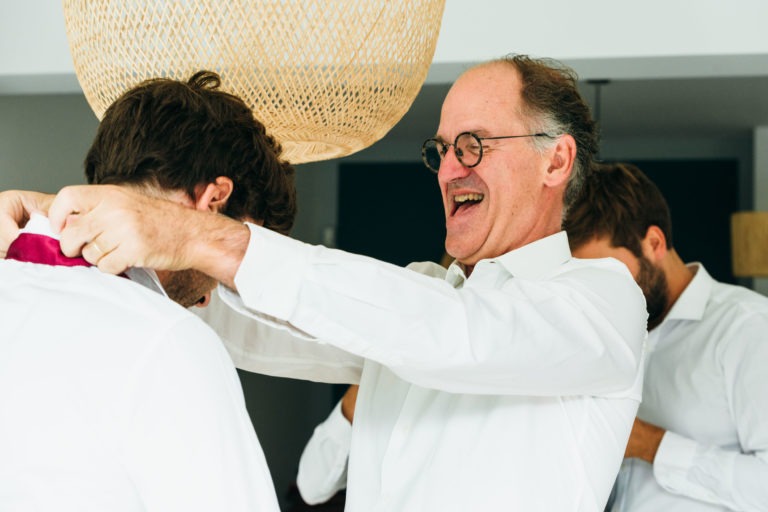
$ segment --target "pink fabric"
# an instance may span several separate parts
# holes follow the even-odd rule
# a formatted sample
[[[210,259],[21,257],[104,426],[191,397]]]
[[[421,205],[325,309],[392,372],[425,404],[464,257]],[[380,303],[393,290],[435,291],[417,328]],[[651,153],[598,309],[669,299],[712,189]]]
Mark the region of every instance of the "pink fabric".
[[[6,259],[10,259],[25,262],[57,266],[92,266],[83,257],[70,258],[64,255],[61,251],[59,241],[55,239],[43,235],[27,233],[22,233],[10,246],[7,252]]]

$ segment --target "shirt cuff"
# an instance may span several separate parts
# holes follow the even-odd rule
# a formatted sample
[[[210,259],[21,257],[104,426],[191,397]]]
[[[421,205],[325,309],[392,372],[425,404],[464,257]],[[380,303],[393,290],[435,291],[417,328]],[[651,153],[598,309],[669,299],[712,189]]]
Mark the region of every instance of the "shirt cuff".
[[[289,319],[297,303],[301,285],[309,264],[311,246],[256,225],[246,223],[251,232],[248,247],[234,280],[240,297],[247,308],[283,320]]]

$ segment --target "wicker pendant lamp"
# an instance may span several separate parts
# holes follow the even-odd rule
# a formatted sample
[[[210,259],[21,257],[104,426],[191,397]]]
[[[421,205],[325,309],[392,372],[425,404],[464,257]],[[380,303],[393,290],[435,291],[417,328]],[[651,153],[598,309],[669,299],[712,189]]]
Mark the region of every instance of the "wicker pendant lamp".
[[[297,163],[341,157],[359,151],[383,137],[405,114],[423,84],[434,53],[445,0],[63,0],[67,34],[78,80],[98,118],[120,94],[147,78],[164,77],[185,80],[202,68],[220,73],[224,89],[241,97],[284,147],[286,160]]]

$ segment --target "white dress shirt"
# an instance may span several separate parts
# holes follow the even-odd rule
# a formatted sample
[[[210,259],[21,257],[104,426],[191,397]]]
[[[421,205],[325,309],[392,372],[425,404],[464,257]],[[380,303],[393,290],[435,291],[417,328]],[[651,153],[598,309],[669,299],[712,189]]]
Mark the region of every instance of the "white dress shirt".
[[[64,267],[0,260],[0,507],[0,511],[101,511],[120,512],[260,511],[275,512],[279,510],[267,465],[246,411],[239,381],[230,357],[212,330],[188,311],[158,293],[125,278],[107,275],[92,267]],[[130,275],[162,290],[152,274],[136,269]]]
[[[353,430],[348,473],[347,508],[348,512],[508,510],[541,511],[599,511],[604,505],[622,457],[641,393],[642,355],[646,318],[644,298],[625,267],[614,260],[578,260],[571,257],[565,233],[561,232],[494,259],[479,262],[468,279],[456,263],[446,272],[435,264],[422,269],[444,278],[432,277],[367,258],[298,242],[252,225],[250,243],[234,281],[241,296],[222,291],[226,301],[241,312],[283,330],[273,337],[265,324],[236,322],[236,314],[222,315],[227,324],[216,323],[237,365],[246,370],[326,381],[360,383]]]
[[[676,511],[687,512],[735,510],[740,511],[768,511],[768,298],[744,288],[715,282],[701,265],[691,265],[696,274],[660,325],[649,333],[643,401],[637,416],[666,430],[653,465],[638,459],[627,459],[623,464],[617,483],[617,494],[612,511],[641,512]]]
[[[304,448],[300,459],[296,483],[302,498],[306,503],[312,505],[326,502],[339,491],[346,488],[348,460],[352,434],[352,425],[343,415],[340,401],[325,420],[315,428],[312,436]]]

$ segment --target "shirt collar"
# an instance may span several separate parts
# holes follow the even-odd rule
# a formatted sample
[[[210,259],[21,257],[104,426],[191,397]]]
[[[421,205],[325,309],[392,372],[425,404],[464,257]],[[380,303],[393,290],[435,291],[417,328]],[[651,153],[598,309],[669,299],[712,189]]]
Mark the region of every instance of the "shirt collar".
[[[473,276],[480,270],[489,265],[500,265],[513,276],[523,278],[534,279],[545,275],[571,258],[571,253],[565,230],[554,234],[535,241],[498,257],[478,262],[473,272]],[[449,268],[445,279],[453,285],[457,286],[467,279],[462,265],[455,260]]]
[[[130,280],[139,284],[150,290],[160,294],[167,298],[169,298],[158,278],[156,272],[152,269],[136,267],[126,269],[125,274]]]
[[[20,229],[20,233],[26,233],[45,236],[57,240],[61,239],[58,235],[54,233],[50,225],[48,218],[38,213],[32,213],[24,228]]]
[[[696,262],[687,265],[688,268],[695,273],[694,277],[684,290],[668,313],[664,321],[671,320],[693,320],[697,321],[702,319],[711,293],[711,290],[715,281],[708,273],[701,263]]]

